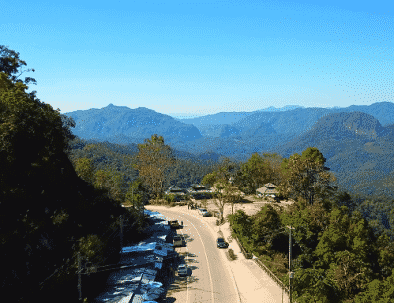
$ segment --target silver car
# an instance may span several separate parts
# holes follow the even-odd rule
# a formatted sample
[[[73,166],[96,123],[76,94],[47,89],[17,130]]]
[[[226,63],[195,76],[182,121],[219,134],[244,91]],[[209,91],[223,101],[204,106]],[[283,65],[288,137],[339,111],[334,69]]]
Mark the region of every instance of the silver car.
[[[205,212],[207,212],[207,210],[203,208],[199,208],[199,211],[202,216]]]

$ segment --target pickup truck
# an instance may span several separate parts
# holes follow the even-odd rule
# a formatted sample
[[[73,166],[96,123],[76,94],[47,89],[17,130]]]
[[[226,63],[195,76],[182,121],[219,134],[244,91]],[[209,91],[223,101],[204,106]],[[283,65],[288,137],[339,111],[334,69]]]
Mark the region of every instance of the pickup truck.
[[[168,221],[168,225],[170,225],[170,227],[175,229],[180,227],[180,226],[177,220],[171,220],[173,221]]]

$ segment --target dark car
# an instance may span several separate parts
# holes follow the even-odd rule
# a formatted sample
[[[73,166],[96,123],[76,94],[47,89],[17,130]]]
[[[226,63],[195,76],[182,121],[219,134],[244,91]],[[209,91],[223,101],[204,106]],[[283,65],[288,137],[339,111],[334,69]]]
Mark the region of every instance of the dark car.
[[[207,210],[203,208],[199,208],[198,210],[201,215],[202,215],[207,212]]]
[[[217,238],[217,247],[220,248],[226,248],[228,247],[228,243],[226,242],[225,241],[223,238]]]
[[[176,229],[180,227],[179,222],[176,220],[171,220],[173,221],[168,221],[168,224],[171,228]]]
[[[188,274],[188,268],[186,264],[180,264],[178,267],[178,275],[181,276],[187,276]]]

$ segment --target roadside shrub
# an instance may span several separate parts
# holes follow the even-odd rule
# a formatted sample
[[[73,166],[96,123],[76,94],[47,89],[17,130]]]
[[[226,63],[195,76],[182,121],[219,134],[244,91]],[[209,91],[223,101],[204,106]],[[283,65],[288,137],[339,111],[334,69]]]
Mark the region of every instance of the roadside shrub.
[[[169,206],[172,207],[174,207],[175,206],[175,202],[170,202]]]
[[[169,203],[174,202],[175,200],[175,195],[173,194],[168,194],[170,195],[165,195],[164,199]]]
[[[236,255],[234,254],[233,249],[228,249],[228,253],[231,259],[234,260],[236,259]]]

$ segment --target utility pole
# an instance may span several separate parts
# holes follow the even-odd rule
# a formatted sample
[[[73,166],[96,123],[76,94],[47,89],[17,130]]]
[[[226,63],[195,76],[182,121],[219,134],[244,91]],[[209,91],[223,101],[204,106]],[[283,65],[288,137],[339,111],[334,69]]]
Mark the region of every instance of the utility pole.
[[[78,253],[78,286],[79,294],[79,298],[80,302],[82,300],[81,285],[81,270],[82,272],[81,265],[81,257],[79,251]]]
[[[292,279],[294,276],[293,272],[291,270],[291,261],[292,245],[291,230],[296,228],[292,228],[291,226],[286,226],[290,229],[289,238],[289,302],[292,303]]]
[[[120,215],[120,251],[122,250],[123,246],[123,215]]]

